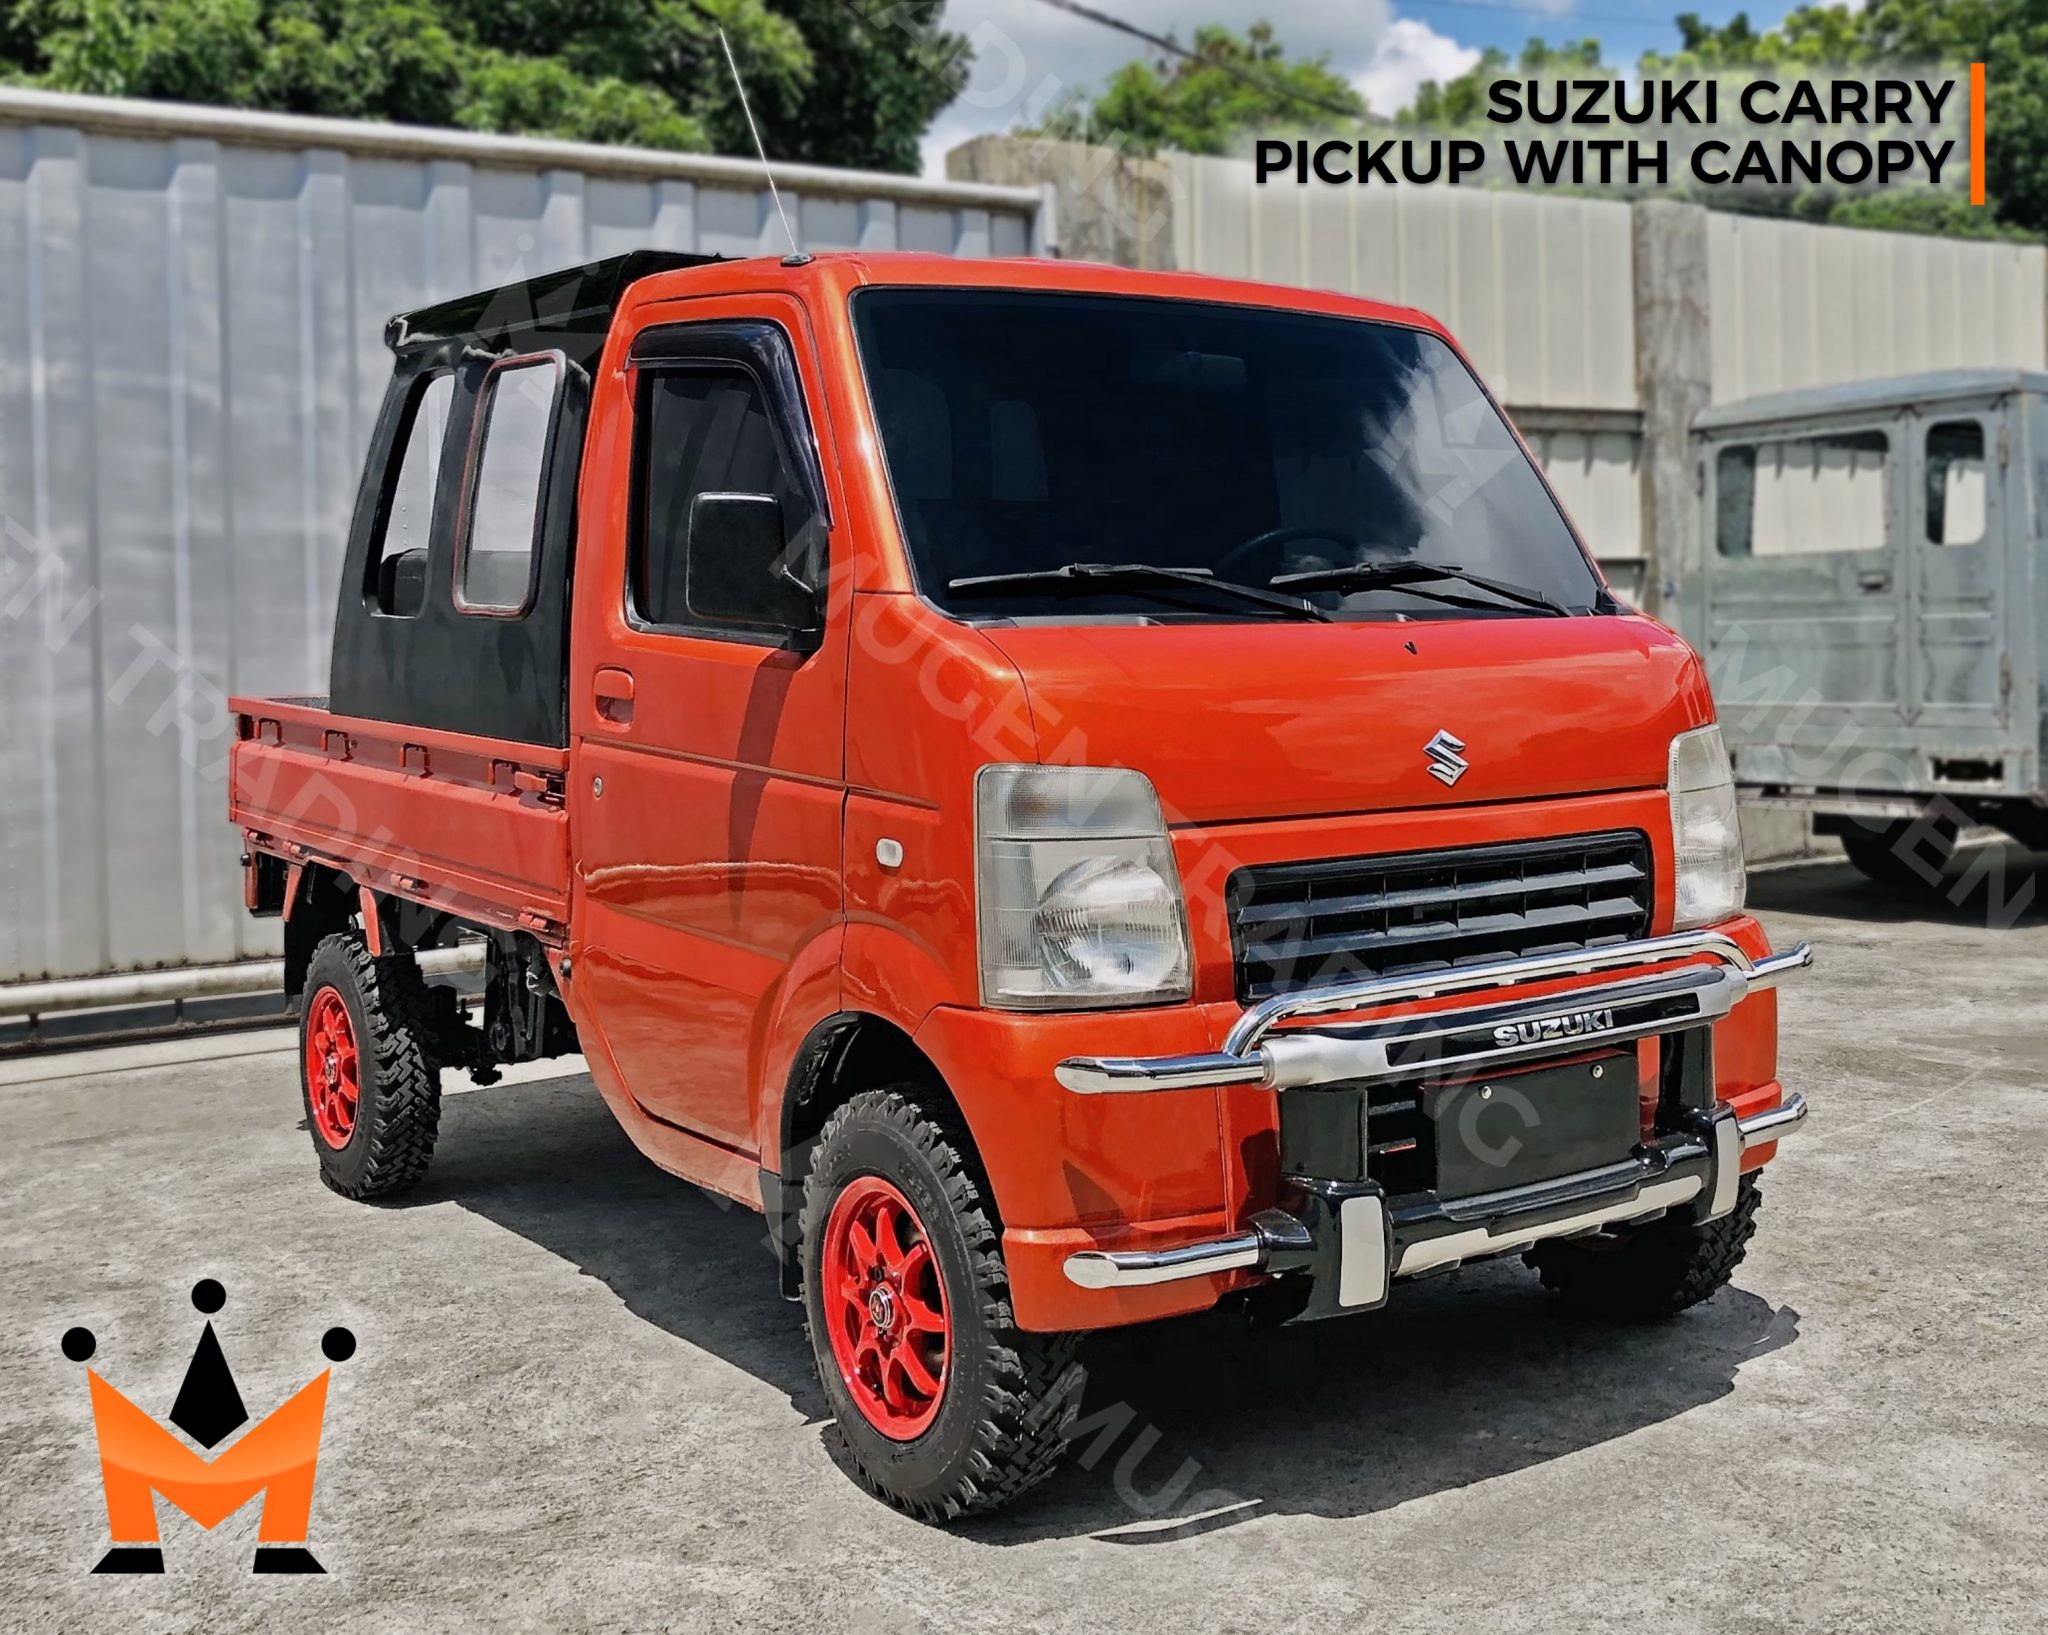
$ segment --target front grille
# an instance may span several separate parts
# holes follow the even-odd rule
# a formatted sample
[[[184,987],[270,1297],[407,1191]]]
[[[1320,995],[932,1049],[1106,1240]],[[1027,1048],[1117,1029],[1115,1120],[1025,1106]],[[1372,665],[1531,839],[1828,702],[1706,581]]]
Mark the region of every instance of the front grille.
[[[1424,972],[1510,957],[1602,946],[1646,936],[1653,902],[1649,844],[1642,832],[1628,831],[1438,851],[1240,868],[1229,879],[1227,892],[1238,998],[1248,1003],[1311,985],[1355,977]]]

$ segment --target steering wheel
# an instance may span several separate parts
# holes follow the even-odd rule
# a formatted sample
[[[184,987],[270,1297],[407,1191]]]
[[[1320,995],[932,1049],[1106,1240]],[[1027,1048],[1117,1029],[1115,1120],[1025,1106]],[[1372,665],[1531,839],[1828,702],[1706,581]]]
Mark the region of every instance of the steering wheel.
[[[1347,548],[1354,559],[1362,554],[1362,547],[1354,535],[1333,527],[1318,525],[1299,525],[1274,528],[1261,533],[1231,548],[1215,561],[1212,570],[1217,577],[1231,577],[1230,569],[1241,560],[1261,551],[1269,551],[1303,539],[1323,540]]]

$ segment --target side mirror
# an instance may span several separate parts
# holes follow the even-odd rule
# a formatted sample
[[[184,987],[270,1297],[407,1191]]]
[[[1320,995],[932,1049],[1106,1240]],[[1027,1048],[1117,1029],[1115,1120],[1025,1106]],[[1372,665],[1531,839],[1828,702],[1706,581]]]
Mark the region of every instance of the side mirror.
[[[427,587],[428,551],[422,547],[383,557],[378,564],[376,603],[379,612],[394,617],[416,617],[425,607]]]
[[[813,650],[821,639],[818,592],[790,570],[780,502],[772,494],[708,492],[693,497],[688,522],[685,595],[691,617],[710,623],[788,631],[799,649]]]

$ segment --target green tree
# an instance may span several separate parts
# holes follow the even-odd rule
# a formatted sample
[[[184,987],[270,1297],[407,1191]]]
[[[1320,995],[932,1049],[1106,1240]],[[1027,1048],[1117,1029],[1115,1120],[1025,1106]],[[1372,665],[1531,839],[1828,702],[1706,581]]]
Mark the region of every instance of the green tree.
[[[1277,128],[1312,130],[1350,127],[1367,117],[1366,102],[1350,84],[1328,67],[1327,55],[1291,59],[1269,24],[1259,21],[1241,36],[1217,25],[1196,29],[1191,57],[1165,53],[1129,62],[1115,72],[1100,93],[1068,99],[1035,133],[1073,140],[1117,141],[1147,153],[1165,149],[1211,155],[1224,153],[1247,137]]]
[[[1488,87],[1496,80],[1507,76],[1510,64],[1506,53],[1494,46],[1483,49],[1479,61],[1463,73],[1443,82],[1424,80],[1417,89],[1414,102],[1397,115],[1397,123],[1437,129],[1458,129],[1472,126],[1484,120]]]
[[[1823,218],[1830,224],[1962,238],[2041,242],[2044,234],[2001,219],[1992,210],[1971,206],[1963,194],[1945,188],[1918,187],[1893,189],[1833,201]]]
[[[965,37],[938,27],[945,0],[774,0],[775,9],[795,23],[812,54],[812,67],[798,107],[779,113],[773,152],[794,160],[915,173],[921,166],[920,140],[936,115],[952,102],[964,85],[972,55]]]
[[[1678,51],[1667,58],[1646,50],[1642,58],[1644,65],[1655,64],[1661,73],[1714,73],[1726,70],[1759,67],[1769,60],[1760,54],[1766,38],[1756,33],[1746,12],[1737,12],[1724,26],[1705,23],[1695,12],[1678,13],[1673,20],[1682,40]]]
[[[278,12],[267,24],[268,50],[263,81],[237,98],[237,105],[267,107],[283,111],[439,125],[455,122],[468,59],[464,47],[428,0],[389,0],[384,5],[330,6],[306,5]],[[179,94],[178,100],[226,101],[231,89],[200,85]],[[110,94],[169,95],[168,91],[123,88]],[[129,83],[150,83],[146,70]],[[251,30],[260,45],[260,30]]]
[[[1856,19],[1866,62],[1935,64],[1954,72],[1975,60],[1987,64],[1986,155],[1987,187],[2000,219],[2035,232],[2048,232],[2048,6],[2037,0],[1875,0]]]
[[[1959,78],[1968,62],[1987,63],[1987,188],[1997,221],[2033,234],[2048,231],[2048,7],[2039,0],[1873,0],[1859,11],[1843,5],[1801,7],[1769,33],[1758,35],[1742,13],[1718,29],[1689,14],[1678,17],[1682,48],[1670,58],[1646,53],[1641,66],[1646,75],[1730,69],[1781,73],[1785,68],[1931,71]],[[1944,230],[1982,237],[1983,215],[1933,199],[1875,196],[1838,205],[1828,219],[1869,225],[1900,222],[1946,223]]]
[[[718,37],[728,33],[770,152],[776,157],[907,171],[919,166],[918,139],[961,86],[966,42],[937,26],[943,0],[181,0],[0,0],[0,79],[86,93],[166,99],[687,150],[752,151]]]
[[[1958,80],[1971,61],[1987,63],[1987,209],[1973,208],[1947,192],[1925,189],[1844,196],[1824,187],[1791,199],[1782,193],[1745,195],[1743,208],[1783,211],[1844,224],[1975,237],[2048,236],[2048,4],[2041,0],[1871,0],[1859,11],[1842,4],[1801,6],[1768,32],[1759,32],[1745,12],[1715,26],[1689,12],[1675,17],[1680,46],[1671,53],[1645,52],[1637,67],[1644,78],[1813,74],[1853,69],[1865,73],[1910,71]],[[1437,128],[1470,127],[1484,121],[1487,87],[1508,70],[1505,55],[1491,50],[1467,73],[1443,84],[1425,83],[1400,121]],[[1557,50],[1533,40],[1516,66],[1523,73],[1578,73],[1599,67],[1599,45],[1588,39]],[[1955,121],[1962,110],[1952,101],[1947,114]]]
[[[1859,17],[1840,4],[1832,6],[1806,6],[1789,14],[1772,32],[1758,34],[1745,11],[1737,13],[1724,25],[1707,24],[1695,13],[1680,13],[1673,19],[1682,39],[1678,51],[1667,55],[1645,51],[1638,65],[1644,74],[1674,75],[1770,72],[1792,66],[1817,68],[1851,66],[1864,60]]]
[[[1398,123],[1438,129],[1456,129],[1482,124],[1486,115],[1488,86],[1507,75],[1509,60],[1498,48],[1487,48],[1471,68],[1447,82],[1425,81],[1418,87],[1415,102],[1398,115]],[[1591,37],[1553,47],[1542,39],[1532,38],[1524,45],[1515,66],[1521,76],[1614,77],[1615,71],[1603,63],[1600,43]]]

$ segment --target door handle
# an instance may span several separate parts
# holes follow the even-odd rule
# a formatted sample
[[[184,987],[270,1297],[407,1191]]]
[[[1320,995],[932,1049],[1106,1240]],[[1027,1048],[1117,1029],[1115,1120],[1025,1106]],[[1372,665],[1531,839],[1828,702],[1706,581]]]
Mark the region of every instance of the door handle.
[[[631,723],[634,711],[635,685],[632,673],[621,668],[606,665],[595,672],[593,688],[595,709],[600,720],[609,725],[623,727]]]
[[[1889,592],[1893,586],[1893,577],[1890,571],[1871,571],[1859,573],[1857,577],[1857,586],[1860,592],[1871,594]]]

